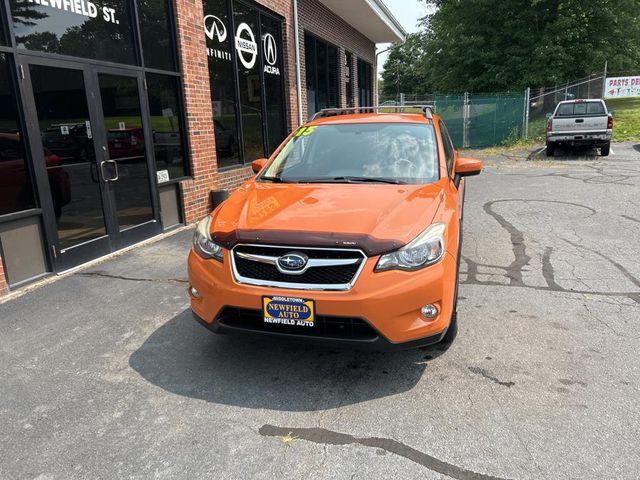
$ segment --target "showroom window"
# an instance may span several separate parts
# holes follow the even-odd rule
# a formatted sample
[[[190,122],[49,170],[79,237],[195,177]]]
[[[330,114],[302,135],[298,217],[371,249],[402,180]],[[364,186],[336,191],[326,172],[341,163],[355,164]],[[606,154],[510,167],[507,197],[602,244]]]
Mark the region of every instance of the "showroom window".
[[[36,207],[30,175],[27,165],[24,142],[24,138],[20,124],[12,73],[9,63],[9,55],[0,52],[0,215],[3,215]]]
[[[4,10],[4,6],[0,6],[0,45],[8,45],[8,43],[7,38],[5,32],[6,24],[6,20]]]
[[[174,47],[171,33],[173,20],[172,21],[171,6],[167,0],[138,0],[138,10],[140,31],[144,56],[145,67],[164,70],[176,70],[176,65]]]
[[[372,87],[373,77],[373,69],[371,64],[361,59],[358,59],[358,80],[359,102],[359,106],[372,106],[373,102],[373,91]]]
[[[130,0],[95,0],[91,2],[80,1],[18,0],[10,0],[10,5],[17,48],[75,56],[128,64],[137,64],[132,31]]]
[[[354,96],[352,79],[353,59],[353,54],[350,52],[345,52],[345,64],[344,68],[345,74],[345,81],[346,103],[346,107],[354,107]]]
[[[205,0],[204,31],[206,38],[218,168],[233,167],[269,155],[286,136],[286,129],[283,56],[282,43],[282,20],[259,8],[239,1],[219,0]]]
[[[158,172],[167,171],[169,180],[179,178],[188,175],[185,159],[184,137],[183,132],[181,108],[180,104],[178,78],[169,76],[147,73],[146,78],[148,99],[151,121],[156,167]]]
[[[337,48],[322,41],[309,34],[305,34],[305,59],[306,73],[308,117],[310,118],[317,112],[325,108],[340,107],[339,100],[338,64],[339,52]]]

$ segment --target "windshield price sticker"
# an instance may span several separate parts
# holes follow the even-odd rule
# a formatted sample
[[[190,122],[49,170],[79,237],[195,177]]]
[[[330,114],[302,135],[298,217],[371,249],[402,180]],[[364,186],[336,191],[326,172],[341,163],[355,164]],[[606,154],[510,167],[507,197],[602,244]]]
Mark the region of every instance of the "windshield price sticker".
[[[303,127],[298,130],[295,135],[295,137],[308,136],[310,135],[316,130],[317,126],[310,126],[308,127]]]
[[[273,296],[275,297],[263,297],[263,315],[264,323],[279,325],[285,325],[303,327],[314,327],[315,322],[314,301],[299,298],[283,297]]]

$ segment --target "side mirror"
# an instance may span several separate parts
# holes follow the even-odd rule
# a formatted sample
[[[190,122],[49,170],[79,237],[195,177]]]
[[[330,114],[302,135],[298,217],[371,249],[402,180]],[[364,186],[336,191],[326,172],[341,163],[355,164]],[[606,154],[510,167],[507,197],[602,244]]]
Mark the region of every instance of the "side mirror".
[[[482,160],[473,158],[458,157],[454,169],[454,183],[457,189],[458,188],[462,177],[472,176],[480,174],[483,166]]]
[[[483,165],[482,160],[474,158],[469,158],[459,157],[455,165],[455,175],[458,177],[464,177],[476,175],[480,174],[482,170]]]
[[[552,113],[547,113],[546,116],[547,119],[551,118],[553,115]]]
[[[258,173],[263,169],[266,164],[268,160],[266,158],[263,158],[255,160],[250,164],[254,173]]]

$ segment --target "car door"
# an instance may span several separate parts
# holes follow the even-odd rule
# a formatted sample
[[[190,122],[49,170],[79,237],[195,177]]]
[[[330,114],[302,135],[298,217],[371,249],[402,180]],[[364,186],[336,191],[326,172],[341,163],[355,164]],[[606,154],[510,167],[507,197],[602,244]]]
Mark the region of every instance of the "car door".
[[[464,179],[457,181],[454,173],[455,165],[458,156],[445,124],[441,119],[439,125],[443,144],[444,156],[447,168],[448,176],[448,180],[446,189],[447,197],[445,200],[445,206],[455,212],[454,217],[449,223],[449,227],[452,234],[450,238],[456,239],[455,249],[458,250],[461,240],[460,236],[462,224],[464,193],[465,188]]]

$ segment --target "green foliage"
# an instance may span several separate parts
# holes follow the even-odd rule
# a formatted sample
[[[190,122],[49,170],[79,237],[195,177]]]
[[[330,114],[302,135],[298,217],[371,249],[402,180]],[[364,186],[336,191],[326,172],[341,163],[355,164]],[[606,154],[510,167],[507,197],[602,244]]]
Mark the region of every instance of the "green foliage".
[[[619,142],[628,141],[640,141],[640,96],[633,98],[623,98],[606,100],[607,105],[609,110],[614,112],[614,118],[613,141]]]
[[[384,95],[395,95],[398,93],[408,93],[423,94],[432,92],[432,87],[429,81],[425,47],[425,35],[421,32],[408,35],[405,43],[392,48],[384,65],[384,70],[382,74],[383,88],[381,91]]]
[[[625,71],[640,68],[640,0],[421,0],[437,10],[422,20],[423,31],[408,37],[407,44],[393,49],[385,65],[385,93],[396,93],[399,78],[400,90],[409,93],[444,92],[486,92],[524,89],[528,86],[551,86],[558,83],[583,77],[602,70],[607,60],[611,71]]]

